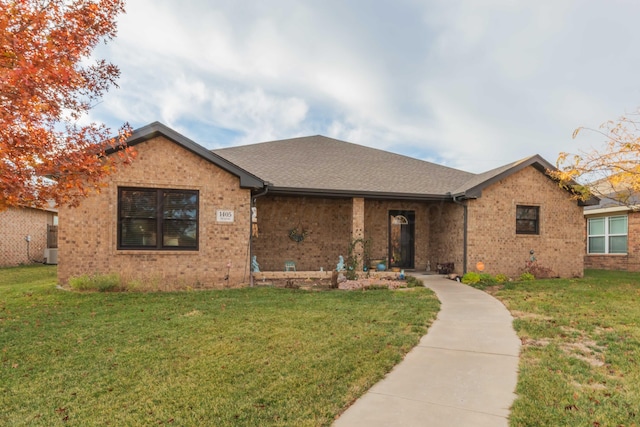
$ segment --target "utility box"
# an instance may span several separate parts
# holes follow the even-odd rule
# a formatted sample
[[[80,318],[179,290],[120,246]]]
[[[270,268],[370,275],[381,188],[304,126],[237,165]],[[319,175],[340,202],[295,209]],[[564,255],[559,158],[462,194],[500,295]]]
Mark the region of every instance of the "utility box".
[[[45,264],[50,264],[57,265],[58,263],[58,249],[56,248],[48,248],[44,250],[44,256]]]

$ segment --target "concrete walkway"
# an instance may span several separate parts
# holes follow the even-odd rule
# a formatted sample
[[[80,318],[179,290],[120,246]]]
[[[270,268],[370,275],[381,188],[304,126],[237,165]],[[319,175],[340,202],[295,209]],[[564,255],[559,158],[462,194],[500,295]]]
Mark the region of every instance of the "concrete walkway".
[[[385,378],[375,385],[336,420],[333,427],[420,426],[438,427],[463,426],[508,426],[509,409],[515,397],[520,341],[512,327],[512,317],[506,308],[497,300],[484,292],[438,276],[419,276],[427,287],[435,291],[442,304],[437,319],[417,346]]]

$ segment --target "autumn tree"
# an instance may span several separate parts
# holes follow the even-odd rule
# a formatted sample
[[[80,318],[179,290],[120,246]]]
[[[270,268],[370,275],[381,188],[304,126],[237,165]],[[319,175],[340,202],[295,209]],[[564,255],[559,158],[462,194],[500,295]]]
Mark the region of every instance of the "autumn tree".
[[[134,153],[124,147],[129,131],[128,125],[123,125],[116,136],[104,125],[87,122],[87,113],[109,88],[116,85],[120,70],[108,61],[92,59],[92,52],[99,43],[111,40],[116,36],[116,17],[124,11],[124,0],[0,0],[0,210],[9,206],[45,206],[50,200],[62,205],[73,205],[92,190],[99,190],[103,178],[114,171],[116,166],[130,161]],[[116,148],[118,155],[105,157],[105,151]]]
[[[592,195],[600,198],[609,197],[621,203],[630,205],[635,204],[633,195],[640,195],[640,112],[622,116],[616,121],[609,121],[601,125],[598,129],[579,127],[573,133],[574,140],[583,131],[588,131],[601,135],[604,139],[604,144],[602,148],[575,154],[561,153],[557,162],[558,171],[552,173],[560,182],[564,186],[572,189],[584,201]]]

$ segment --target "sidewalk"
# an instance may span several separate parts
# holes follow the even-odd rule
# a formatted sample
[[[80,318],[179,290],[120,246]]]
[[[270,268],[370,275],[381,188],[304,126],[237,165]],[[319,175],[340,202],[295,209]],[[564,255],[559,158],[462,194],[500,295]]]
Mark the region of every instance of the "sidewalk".
[[[427,287],[435,291],[442,304],[437,319],[417,346],[384,379],[377,383],[336,420],[334,427],[416,426],[440,427],[461,426],[508,426],[509,409],[515,397],[520,341],[512,327],[512,317],[506,308],[497,300],[484,292],[438,276],[419,276]]]

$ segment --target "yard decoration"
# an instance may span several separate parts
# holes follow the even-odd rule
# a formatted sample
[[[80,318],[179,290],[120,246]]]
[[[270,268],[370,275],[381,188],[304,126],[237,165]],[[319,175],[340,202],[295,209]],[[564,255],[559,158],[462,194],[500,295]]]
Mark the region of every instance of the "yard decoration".
[[[259,233],[258,226],[257,212],[257,208],[255,207],[251,207],[252,217],[251,215],[252,229],[252,237],[256,237],[257,238]]]
[[[302,228],[300,232],[297,227],[294,228],[290,230],[289,229],[289,234],[288,234],[290,239],[298,243],[302,242],[306,237],[308,233],[307,230],[306,230]]]

